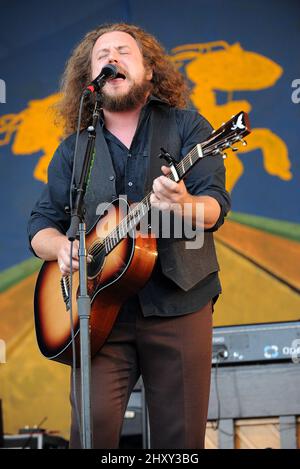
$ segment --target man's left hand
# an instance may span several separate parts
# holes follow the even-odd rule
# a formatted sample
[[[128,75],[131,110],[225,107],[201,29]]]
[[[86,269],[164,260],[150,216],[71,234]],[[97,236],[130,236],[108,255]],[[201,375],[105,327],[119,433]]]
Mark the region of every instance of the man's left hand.
[[[184,181],[182,180],[177,183],[173,181],[167,177],[171,172],[170,168],[166,166],[162,166],[161,169],[162,169],[163,175],[155,179],[153,183],[153,192],[150,197],[150,201],[152,206],[157,208],[160,210],[176,210],[176,205],[181,207],[181,210],[184,206],[184,204],[190,201],[190,195],[187,190]]]

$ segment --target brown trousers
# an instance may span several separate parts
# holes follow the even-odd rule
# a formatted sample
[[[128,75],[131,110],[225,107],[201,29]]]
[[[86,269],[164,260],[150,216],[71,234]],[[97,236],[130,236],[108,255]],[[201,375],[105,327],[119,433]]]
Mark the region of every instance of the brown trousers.
[[[182,316],[165,318],[157,317],[144,317],[139,311],[134,322],[117,322],[114,327],[107,341],[98,354],[92,361],[92,397],[94,448],[118,448],[123,419],[130,395],[140,375],[142,375],[149,414],[151,448],[171,449],[204,448],[204,442],[210,386],[212,331],[212,307],[210,303],[199,311]],[[80,440],[76,422],[72,398],[72,418],[70,448],[80,448]],[[80,370],[77,370],[77,381],[79,404],[80,406]]]

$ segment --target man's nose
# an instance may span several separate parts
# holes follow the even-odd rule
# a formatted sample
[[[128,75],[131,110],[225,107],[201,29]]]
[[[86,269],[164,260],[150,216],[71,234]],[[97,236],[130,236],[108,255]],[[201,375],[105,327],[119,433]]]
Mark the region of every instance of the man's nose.
[[[118,63],[119,61],[118,52],[116,51],[111,51],[109,55],[109,63]]]

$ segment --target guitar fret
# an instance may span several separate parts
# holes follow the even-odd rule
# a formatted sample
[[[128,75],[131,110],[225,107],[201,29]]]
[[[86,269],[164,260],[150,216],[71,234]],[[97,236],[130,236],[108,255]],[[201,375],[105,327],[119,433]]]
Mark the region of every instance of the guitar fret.
[[[182,160],[177,167],[177,171],[180,177],[182,177],[183,173],[184,175],[184,170],[183,163]]]
[[[119,226],[120,226],[120,231],[119,229],[120,234],[120,238],[122,238],[125,234],[123,231],[123,223],[121,222]]]
[[[184,158],[182,161],[183,171],[185,173]]]

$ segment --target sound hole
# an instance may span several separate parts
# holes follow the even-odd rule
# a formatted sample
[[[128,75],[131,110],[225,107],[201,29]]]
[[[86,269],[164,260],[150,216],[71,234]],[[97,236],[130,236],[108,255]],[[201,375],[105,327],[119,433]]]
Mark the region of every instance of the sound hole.
[[[99,274],[99,273],[102,269],[104,263],[105,255],[106,254],[104,249],[101,249],[97,251],[99,252],[94,253],[91,262],[87,264],[87,274],[89,278],[92,278]]]

